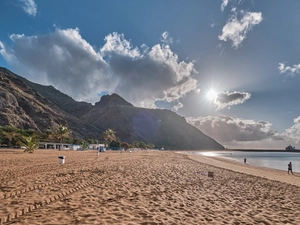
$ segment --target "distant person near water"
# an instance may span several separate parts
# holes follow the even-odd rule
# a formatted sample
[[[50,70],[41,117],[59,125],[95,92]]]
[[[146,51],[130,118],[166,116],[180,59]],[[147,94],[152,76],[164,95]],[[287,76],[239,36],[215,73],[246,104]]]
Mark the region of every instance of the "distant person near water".
[[[244,162],[246,165],[247,160],[248,159],[244,158]]]
[[[288,165],[288,174],[289,174],[290,170],[292,175],[293,175],[292,168],[292,163],[291,161]]]

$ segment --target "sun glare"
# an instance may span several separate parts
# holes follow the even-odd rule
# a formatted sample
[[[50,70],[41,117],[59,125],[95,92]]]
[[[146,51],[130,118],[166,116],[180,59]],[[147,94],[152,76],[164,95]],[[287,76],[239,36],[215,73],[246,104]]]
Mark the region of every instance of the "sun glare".
[[[217,97],[218,93],[214,90],[212,89],[208,91],[206,95],[207,99],[211,101],[214,101]]]

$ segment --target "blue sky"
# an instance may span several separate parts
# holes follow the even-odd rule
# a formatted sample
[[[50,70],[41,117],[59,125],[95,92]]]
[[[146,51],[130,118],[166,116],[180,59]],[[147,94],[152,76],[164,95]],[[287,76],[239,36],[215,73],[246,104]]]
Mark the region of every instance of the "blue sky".
[[[98,101],[102,93],[117,93],[136,106],[151,108],[164,108],[172,110],[184,117],[192,124],[228,148],[283,148],[290,144],[300,149],[300,108],[299,104],[300,46],[300,16],[299,12],[300,1],[296,0],[198,0],[108,1],[95,1],[63,0],[58,1],[26,0],[1,0],[0,5],[0,65],[34,82],[53,86],[77,100],[94,103]]]

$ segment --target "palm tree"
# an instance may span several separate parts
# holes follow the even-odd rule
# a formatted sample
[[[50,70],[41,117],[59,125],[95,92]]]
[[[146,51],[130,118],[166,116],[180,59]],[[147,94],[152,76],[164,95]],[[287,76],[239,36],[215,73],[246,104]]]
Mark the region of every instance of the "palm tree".
[[[83,150],[88,149],[89,145],[86,141],[82,140],[84,141],[82,141],[80,146]]]
[[[102,135],[105,141],[109,141],[110,144],[113,140],[116,141],[116,139],[115,133],[116,133],[113,129],[108,129],[102,133]]]
[[[37,142],[35,137],[34,136],[30,136],[28,137],[24,136],[23,139],[23,141],[21,141],[21,147],[25,148],[24,151],[25,152],[33,153],[34,151],[34,150],[38,149],[39,145]]]
[[[2,134],[8,141],[8,148],[12,147],[11,146],[12,140],[16,140],[18,138],[19,134],[19,129],[15,127],[9,125],[5,125],[7,126],[2,127]]]
[[[53,134],[54,132],[54,135],[60,143],[60,146],[59,151],[61,148],[63,139],[65,138],[69,138],[71,133],[71,131],[66,127],[62,125],[60,125],[55,128]]]

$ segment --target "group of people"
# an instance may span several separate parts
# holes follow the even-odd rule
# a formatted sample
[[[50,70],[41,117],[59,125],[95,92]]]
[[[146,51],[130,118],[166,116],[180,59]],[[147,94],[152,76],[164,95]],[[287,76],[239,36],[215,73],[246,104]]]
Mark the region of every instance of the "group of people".
[[[288,165],[288,175],[291,171],[292,176],[293,174],[292,167],[292,163],[291,161]],[[247,163],[247,159],[245,157],[244,159],[244,163],[246,164]]]

